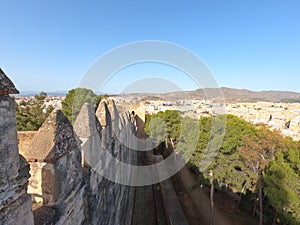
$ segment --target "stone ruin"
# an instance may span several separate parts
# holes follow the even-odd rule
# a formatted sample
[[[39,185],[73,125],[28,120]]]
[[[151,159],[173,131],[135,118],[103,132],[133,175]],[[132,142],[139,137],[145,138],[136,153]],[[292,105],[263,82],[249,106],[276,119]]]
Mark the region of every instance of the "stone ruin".
[[[120,115],[113,100],[101,101],[96,113],[89,103],[84,104],[73,126],[60,110],[53,111],[37,132],[20,132],[17,137],[15,102],[9,95],[19,93],[11,82],[1,69],[0,78],[0,159],[1,163],[0,174],[0,224],[6,225],[57,224],[69,225],[80,224],[131,224],[134,196],[134,187],[118,184],[102,176],[96,169],[99,162],[106,166],[111,166],[101,158],[106,151],[122,162],[136,164],[137,152],[131,151],[124,143],[129,142],[129,133],[133,133],[137,130],[129,113],[125,115]],[[120,176],[119,172],[112,176]]]
[[[153,156],[151,151],[143,152],[133,151],[144,147],[142,139],[146,137],[144,129],[145,113],[143,105],[138,105],[122,113],[117,108],[113,100],[102,101],[95,112],[91,105],[87,103],[83,105],[73,126],[60,110],[53,111],[43,124],[38,131],[24,132],[17,132],[15,102],[9,95],[19,93],[14,85],[0,68],[0,211],[0,225],[73,225],[77,224],[88,225],[129,225],[133,223],[133,213],[140,204],[134,206],[134,202],[141,199],[135,198],[135,191],[143,192],[143,186],[139,189],[133,186],[122,185],[113,181],[136,178],[136,174],[122,175],[120,169],[115,168],[111,160],[107,160],[106,156],[109,155],[121,162],[132,165],[139,165],[148,158],[151,163],[162,160],[161,156]],[[183,213],[170,180],[146,188],[161,190],[164,208],[157,208],[157,215],[161,214],[163,210],[169,224],[184,225],[188,223]],[[167,168],[157,173],[167,171]],[[98,171],[107,172],[103,174]],[[133,135],[139,138],[132,138]],[[155,198],[155,203],[159,202]]]
[[[14,85],[4,73],[1,69],[0,72],[0,144],[0,220],[0,224],[6,225],[11,224],[27,224],[29,225],[34,224],[33,215],[31,208],[31,196],[27,192],[29,173],[29,165],[23,157],[19,155],[18,148],[18,143],[16,122],[15,100],[8,95],[18,93],[18,92]]]

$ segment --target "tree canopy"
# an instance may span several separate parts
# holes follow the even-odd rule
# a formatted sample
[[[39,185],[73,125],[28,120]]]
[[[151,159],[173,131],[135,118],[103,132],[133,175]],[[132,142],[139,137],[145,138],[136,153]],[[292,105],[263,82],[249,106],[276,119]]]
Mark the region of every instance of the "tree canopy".
[[[157,114],[150,115],[148,114],[146,115],[145,130],[147,134],[151,137],[155,139],[159,137],[161,141],[162,140],[167,140],[165,139],[176,141],[179,139],[181,124],[181,119],[180,114],[178,111],[174,110],[167,110],[164,112],[160,112]]]
[[[255,125],[237,117],[232,115],[226,115],[226,129],[224,139],[222,135],[222,126],[217,125],[223,121],[225,115],[221,115],[214,117],[202,117],[198,122],[188,118],[180,118],[180,114],[176,111],[167,111],[152,115],[146,115],[146,131],[151,137],[150,126],[152,118],[160,118],[166,124],[165,133],[165,140],[172,138],[176,140],[175,147],[183,152],[183,156],[191,156],[188,164],[198,175],[201,183],[209,185],[209,177],[207,173],[208,170],[213,170],[215,187],[220,190],[237,194],[242,198],[239,202],[243,208],[252,213],[256,207],[259,190],[262,190],[264,198],[263,205],[265,214],[264,219],[265,223],[285,224],[300,225],[300,147],[299,142],[294,141],[290,138],[282,136],[279,132],[270,130],[264,125]],[[222,143],[217,154],[211,154],[210,149],[216,148],[222,137]],[[206,162],[211,163],[207,168],[203,166]],[[204,171],[200,168],[206,168]],[[196,139],[196,143],[192,142]]]
[[[64,114],[70,121],[72,123],[74,122],[81,109],[82,105],[85,103],[89,103],[96,108],[99,104],[101,97],[96,95],[92,90],[84,88],[77,88],[69,91],[68,92],[65,98],[62,103],[62,111]]]
[[[52,112],[53,108],[52,106],[46,107],[44,104],[44,100],[47,96],[46,92],[42,92],[38,95],[34,95],[34,100],[28,103],[24,102],[20,102],[20,105],[16,104],[16,111],[17,129],[20,131],[31,131],[38,130],[39,128],[44,122],[51,112]]]

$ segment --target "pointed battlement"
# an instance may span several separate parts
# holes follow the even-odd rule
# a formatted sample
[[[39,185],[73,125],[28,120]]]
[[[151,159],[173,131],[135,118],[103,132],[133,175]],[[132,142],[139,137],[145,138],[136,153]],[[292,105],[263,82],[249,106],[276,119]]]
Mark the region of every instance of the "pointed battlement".
[[[38,221],[54,221],[60,224],[71,224],[75,221],[81,223],[85,218],[83,209],[84,201],[84,192],[82,176],[81,156],[80,141],[75,132],[72,125],[60,110],[52,112],[40,128],[31,141],[27,148],[22,150],[24,157],[29,161],[31,169],[30,170],[31,176],[29,183],[28,191],[33,197],[33,205],[35,216]]]
[[[97,117],[96,118],[94,110],[92,107],[89,103],[84,103],[78,115],[74,124],[74,128],[78,136],[84,138],[88,138],[97,134],[101,137],[102,126],[99,121]]]
[[[130,112],[120,114],[113,100],[109,99],[100,103],[96,111],[87,103],[83,105],[73,126],[60,110],[53,111],[37,132],[20,133],[19,140],[26,139],[26,142],[19,143],[23,157],[19,157],[16,124],[15,102],[8,94],[18,94],[17,89],[0,68],[0,140],[0,164],[0,221],[6,224],[24,224],[28,225],[49,223],[56,224],[131,224],[134,198],[134,187],[118,184],[120,180],[130,179],[134,174],[125,174],[106,156],[110,156],[119,162],[136,165],[137,153],[134,148],[132,135],[136,135],[135,118]],[[98,168],[109,172],[104,174],[99,172]]]
[[[120,118],[118,110],[113,99],[109,99],[107,102],[108,108],[110,112],[112,124],[112,136],[114,139],[116,135],[117,137],[119,133],[119,128]]]
[[[111,115],[107,105],[107,102],[104,100],[102,100],[99,105],[96,111],[96,115],[99,121],[103,128],[104,127],[111,126]]]
[[[27,193],[27,187],[29,175],[28,163],[23,158],[19,156],[16,123],[15,101],[7,94],[16,94],[18,92],[14,85],[0,68],[0,166],[0,218],[1,224],[25,224],[32,225],[34,224],[32,211],[31,210],[31,201],[30,197]]]
[[[81,141],[83,164],[86,167],[94,167],[100,159],[100,155],[102,150],[102,127],[95,114],[94,110],[89,103],[85,103],[82,107],[80,111],[74,124],[74,129]]]
[[[36,134],[31,142],[31,147],[30,151],[24,152],[24,156],[28,161],[33,162],[45,162],[54,163],[58,159],[69,153],[69,152],[74,150],[78,150],[78,139],[74,131],[72,126],[67,118],[63,114],[60,110],[56,111],[53,111],[40,128],[37,134]]]
[[[12,81],[8,78],[1,68],[0,69],[0,95],[17,94],[19,94],[19,92],[16,88]]]
[[[107,105],[106,101],[101,101],[97,109],[96,114],[97,117],[102,127],[102,149],[110,151],[111,150],[113,149],[111,148],[112,142],[112,124],[111,115]]]
[[[122,224],[132,224],[132,217],[134,208],[135,186],[139,177],[135,166],[142,163],[141,156],[145,155],[135,150],[145,148],[145,143],[138,138],[144,138],[144,108],[143,103],[134,105],[124,109],[121,114],[112,98],[102,101],[95,112],[92,106],[87,103],[83,105],[73,126],[60,110],[53,111],[37,132],[20,133],[19,140],[26,139],[26,141],[19,144],[23,156],[19,156],[16,123],[15,101],[8,95],[19,93],[12,82],[0,69],[0,172],[0,224],[22,224],[31,225],[54,224],[58,225],[89,224],[105,224],[109,225]],[[128,170],[129,165],[133,166],[134,170]]]

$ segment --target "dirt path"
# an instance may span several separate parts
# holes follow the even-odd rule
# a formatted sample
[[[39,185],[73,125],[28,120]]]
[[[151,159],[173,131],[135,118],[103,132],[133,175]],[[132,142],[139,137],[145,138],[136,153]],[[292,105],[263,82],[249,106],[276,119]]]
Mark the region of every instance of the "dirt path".
[[[204,191],[199,188],[192,188],[199,184],[194,173],[192,173],[185,167],[172,178],[174,185],[180,201],[187,216],[191,225],[210,225],[210,200],[208,195]],[[255,224],[251,218],[246,218],[243,214],[242,216],[237,208],[235,202],[229,201],[224,198],[220,195],[216,195],[214,211],[215,211],[214,221],[214,225],[242,225]]]

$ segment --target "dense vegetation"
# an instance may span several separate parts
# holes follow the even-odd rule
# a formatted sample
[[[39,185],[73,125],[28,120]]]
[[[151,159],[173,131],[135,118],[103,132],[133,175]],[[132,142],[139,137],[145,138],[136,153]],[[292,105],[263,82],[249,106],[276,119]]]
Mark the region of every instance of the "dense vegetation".
[[[43,92],[42,91],[39,95],[35,95],[33,101],[27,102],[27,103],[23,101],[18,105],[17,103],[16,105],[16,109],[17,129],[20,131],[31,131],[38,130],[40,126],[41,126],[52,111],[53,109],[51,106],[47,107],[44,104],[44,100],[47,96],[47,94]]]
[[[261,218],[264,224],[283,224],[300,225],[300,152],[299,143],[294,141],[290,138],[284,138],[277,132],[273,132],[263,125],[256,126],[232,115],[226,115],[226,131],[222,144],[218,153],[209,166],[203,171],[198,168],[202,168],[203,160],[207,155],[207,149],[213,147],[222,136],[222,126],[218,126],[218,121],[222,122],[224,116],[214,117],[214,123],[212,117],[203,117],[198,121],[194,121],[189,118],[181,118],[177,111],[168,111],[146,116],[146,131],[150,137],[155,138],[163,134],[163,138],[159,139],[166,142],[170,142],[174,141],[177,149],[182,151],[184,156],[188,150],[194,150],[187,165],[198,174],[201,184],[210,185],[208,171],[212,169],[214,176],[214,187],[221,191],[235,193],[238,198],[239,207],[245,211]],[[197,142],[195,148],[185,146],[195,140],[194,134],[197,133]],[[198,133],[194,130],[198,128]]]
[[[68,91],[68,92],[63,102],[62,103],[62,111],[72,124],[74,122],[77,116],[80,111],[83,104],[88,102],[89,103],[96,108],[98,105],[100,101],[101,97],[96,95],[92,90],[84,88],[78,88]]]
[[[21,100],[20,105],[16,104],[16,109],[17,129],[20,131],[34,131],[39,129],[49,115],[53,111],[53,107],[51,106],[46,107],[44,100],[48,95],[42,91],[39,95],[35,95],[33,99],[27,102]],[[100,101],[101,97],[94,94],[92,90],[83,88],[77,88],[69,91],[66,96],[62,104],[62,111],[67,117],[71,123],[75,120],[83,104],[87,102],[96,108]],[[105,94],[104,97],[108,97]]]

